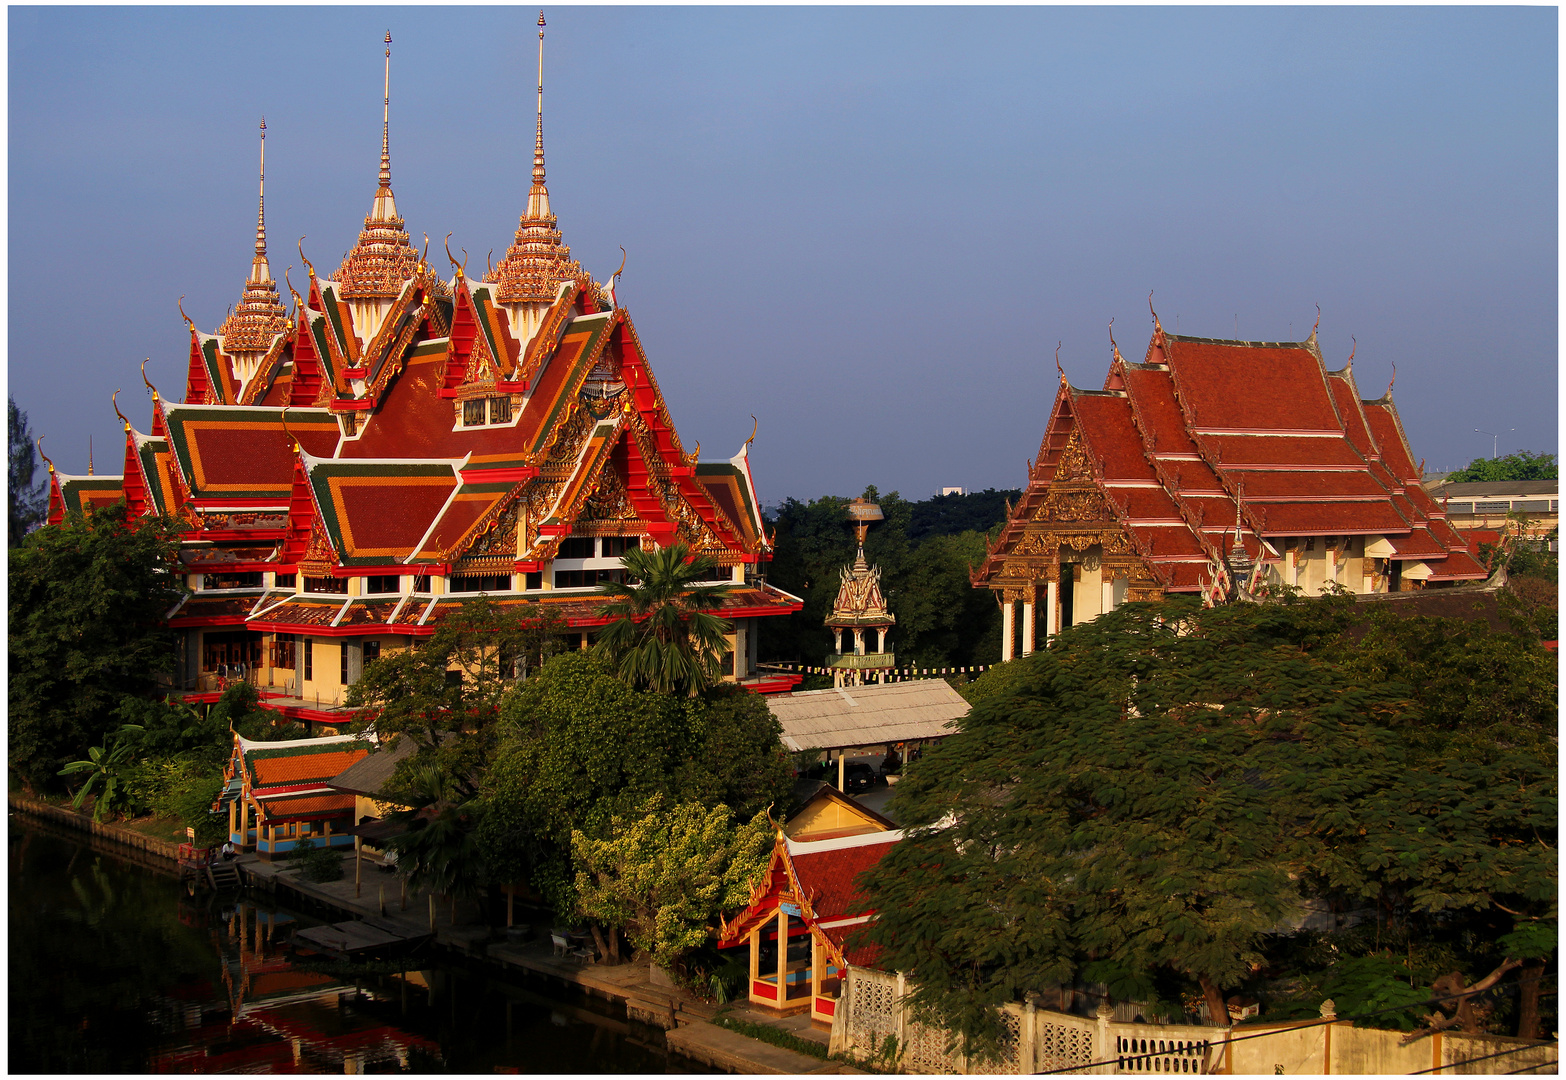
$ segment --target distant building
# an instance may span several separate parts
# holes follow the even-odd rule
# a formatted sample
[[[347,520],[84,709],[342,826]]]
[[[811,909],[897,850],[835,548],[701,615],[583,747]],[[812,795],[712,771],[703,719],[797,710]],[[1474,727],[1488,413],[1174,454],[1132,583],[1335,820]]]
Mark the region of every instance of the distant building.
[[[965,489],[961,487],[943,487],[940,492],[941,496],[956,495],[966,495]]]
[[[1547,544],[1551,550],[1558,550],[1558,540],[1548,539],[1548,533],[1559,529],[1558,480],[1539,480],[1448,483],[1441,479],[1434,482],[1427,481],[1425,486],[1430,495],[1445,511],[1448,522],[1467,536],[1472,550],[1476,553],[1479,543],[1496,543],[1510,522],[1524,533],[1523,539],[1540,546]],[[1510,515],[1527,518],[1524,525]]]
[[[1315,339],[1293,343],[1207,339],[1166,334],[1156,317],[1153,337],[1141,364],[1124,361],[1116,347],[1102,390],[1078,389],[1063,377],[1026,488],[972,582],[995,593],[1003,612],[1002,659],[1026,653],[1060,628],[1089,620],[1126,602],[1184,593],[1218,599],[1243,591],[1254,596],[1287,585],[1314,595],[1335,584],[1359,595],[1448,586],[1488,576],[1424,488],[1390,393],[1369,401],[1361,397],[1350,365],[1329,372]]]

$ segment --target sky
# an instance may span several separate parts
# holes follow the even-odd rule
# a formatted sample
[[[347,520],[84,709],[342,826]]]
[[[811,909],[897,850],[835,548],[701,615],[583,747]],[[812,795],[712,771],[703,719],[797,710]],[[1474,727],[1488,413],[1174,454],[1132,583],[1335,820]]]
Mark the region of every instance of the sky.
[[[915,500],[947,488],[1022,487],[1056,393],[1055,354],[1074,385],[1101,387],[1110,360],[1109,323],[1127,359],[1141,359],[1152,330],[1148,293],[1166,329],[1195,336],[1301,341],[1315,323],[1330,368],[1349,358],[1364,396],[1378,397],[1396,372],[1395,398],[1416,457],[1447,470],[1497,450],[1557,451],[1557,11],[1553,8],[808,7],[557,7],[546,9],[545,138],[551,201],[574,257],[602,281],[628,252],[618,296],[634,322],[684,444],[726,458],[760,425],[750,458],[761,502],[896,490]],[[302,281],[297,246],[327,274],[355,240],[376,188],[381,130],[383,35],[392,32],[391,161],[399,211],[438,267],[444,234],[479,267],[508,247],[530,183],[537,43],[535,9],[380,7],[9,7],[8,388],[60,470],[85,473],[90,437],[99,473],[119,473],[124,441],[109,395],[142,431],[151,423],[139,363],[166,397],[182,398],[188,343],[177,301],[202,330],[214,330],[241,294],[254,239],[259,117],[267,121],[267,222],[272,272]]]

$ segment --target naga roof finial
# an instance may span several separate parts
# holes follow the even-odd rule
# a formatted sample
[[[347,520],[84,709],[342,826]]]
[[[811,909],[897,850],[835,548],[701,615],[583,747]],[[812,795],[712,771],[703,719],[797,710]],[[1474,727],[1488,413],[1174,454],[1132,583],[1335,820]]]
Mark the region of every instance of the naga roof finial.
[[[1057,348],[1055,351],[1055,363],[1060,380],[1064,384],[1067,380],[1059,360],[1059,355],[1063,342],[1057,342]]]
[[[117,394],[122,391],[117,388],[111,396],[111,403],[117,415],[123,423],[125,432],[129,433],[132,429],[131,423],[118,408],[117,403]]]
[[[1387,388],[1386,396],[1390,397],[1392,393],[1395,384],[1396,374],[1395,360],[1392,364],[1392,375]]]
[[[145,373],[146,364],[150,362],[150,356],[141,363],[140,373],[144,383],[150,391],[152,398],[155,403],[159,400],[159,393],[147,377]]]
[[[40,457],[46,464],[51,475],[55,472],[55,467],[51,460],[46,456],[42,450],[42,440],[44,436],[40,435],[36,441],[38,452]],[[90,453],[90,461],[91,459],[91,451]]]
[[[1161,322],[1152,304],[1153,290],[1150,290],[1148,300],[1150,312],[1154,320],[1155,326],[1155,332],[1162,332]]]
[[[1314,341],[1316,340],[1321,314],[1321,309],[1318,302],[1316,305],[1317,316],[1311,332],[1309,340]]]
[[[302,249],[302,240],[308,237],[302,235],[297,242],[298,251],[301,259],[309,273],[309,277],[313,279],[316,275],[312,263],[304,255]]]
[[[1351,341],[1353,344],[1350,355],[1346,363],[1346,367],[1351,369],[1355,353],[1357,350],[1357,339],[1351,334]],[[1395,364],[1394,366],[1394,373],[1395,371]]]
[[[1114,318],[1112,317],[1109,323],[1109,333],[1112,349],[1112,362],[1123,362],[1113,335],[1113,326]]]
[[[752,445],[759,429],[759,422],[753,413],[752,415],[753,423],[753,431],[750,437],[745,441],[744,446],[747,450]]]
[[[452,233],[448,232],[444,239],[445,252],[452,267],[456,270],[459,277],[462,276],[462,269],[460,264],[455,260],[450,251],[449,246],[449,240]]]
[[[421,265],[427,265],[427,252],[429,244],[429,239],[427,233],[423,234],[424,240],[424,246],[420,258]]]
[[[280,422],[285,436],[289,441],[292,450],[296,455],[300,449],[300,445],[297,439],[289,430],[286,421],[286,416],[289,406],[285,406],[281,409],[280,416]]]
[[[184,297],[182,293],[177,302],[177,306],[183,319],[186,323],[188,328],[191,332],[195,331],[194,323],[183,310],[182,303]]]

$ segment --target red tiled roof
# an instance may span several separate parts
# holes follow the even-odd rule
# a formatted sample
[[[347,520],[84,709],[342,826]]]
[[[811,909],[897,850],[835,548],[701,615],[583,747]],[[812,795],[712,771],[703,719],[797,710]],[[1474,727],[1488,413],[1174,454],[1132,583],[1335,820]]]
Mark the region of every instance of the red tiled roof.
[[[1474,580],[1488,578],[1488,574],[1480,563],[1467,552],[1458,551],[1450,553],[1440,561],[1431,563],[1431,574],[1429,580],[1433,581],[1452,580]]]
[[[854,882],[858,874],[876,865],[894,845],[894,841],[835,850],[791,855],[796,879],[809,900],[817,921],[866,914],[871,910]]]
[[[250,762],[257,789],[290,785],[314,781],[327,781],[367,755],[367,748],[359,747],[351,750],[337,750],[318,753],[256,759]]]
[[[863,923],[844,926],[820,928],[822,934],[835,944],[848,963],[857,967],[878,968],[882,950],[878,944],[865,939],[865,932],[869,924]],[[852,947],[844,948],[851,938],[853,942]]]
[[[1302,344],[1265,344],[1219,341],[1166,335],[1168,363],[1192,427],[1207,428],[1321,430],[1341,430],[1318,357]]]
[[[1439,559],[1447,557],[1448,549],[1445,545],[1439,544],[1426,529],[1417,529],[1407,536],[1389,536],[1387,539],[1399,559]]]
[[[355,806],[355,795],[334,794],[313,794],[294,797],[283,797],[259,800],[257,804],[261,809],[261,822],[266,823],[315,816],[330,816],[345,812],[351,813]]]

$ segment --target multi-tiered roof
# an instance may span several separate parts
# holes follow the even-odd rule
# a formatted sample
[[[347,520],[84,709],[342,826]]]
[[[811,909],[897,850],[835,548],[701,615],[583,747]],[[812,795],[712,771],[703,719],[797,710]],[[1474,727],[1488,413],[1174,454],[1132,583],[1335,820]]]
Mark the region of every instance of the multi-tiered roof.
[[[389,34],[380,182],[358,243],[330,279],[309,264],[302,294],[289,285],[292,311],[284,316],[267,266],[263,215],[243,301],[217,335],[188,324],[190,343],[184,403],[155,399],[150,435],[126,424],[125,468],[122,477],[51,476],[51,519],[124,496],[134,512],[183,514],[194,526],[183,557],[192,568],[334,577],[377,575],[521,575],[541,572],[567,536],[641,536],[662,545],[682,540],[721,566],[756,566],[771,557],[748,464],[748,443],[731,459],[701,462],[684,448],[627,311],[573,260],[560,238],[545,186],[540,112],[532,187],[514,246],[488,281],[473,280],[454,258],[444,281],[411,245],[389,185]],[[456,598],[307,596],[286,588],[245,601],[193,598],[175,615],[175,625],[204,625],[208,616],[258,629],[342,633],[371,625],[395,633],[427,634]],[[726,600],[730,617],[797,611],[800,603],[751,576]],[[568,619],[584,626],[600,622],[592,597],[526,597],[558,603]]]
[[[1226,561],[1277,566],[1289,542],[1359,536],[1392,561],[1425,564],[1427,585],[1485,578],[1440,507],[1425,492],[1390,393],[1364,400],[1353,378],[1352,359],[1340,370],[1327,370],[1314,331],[1304,343],[1208,339],[1168,334],[1156,320],[1154,331],[1142,363],[1127,362],[1114,347],[1108,375],[1100,391],[1072,387],[1063,374],[1038,455],[1030,467],[1027,489],[974,577],[975,584],[998,589],[1006,576],[1026,577],[1025,559],[1055,556],[1052,545],[1101,546],[1108,556],[1132,556],[1131,599],[1210,589]]]

